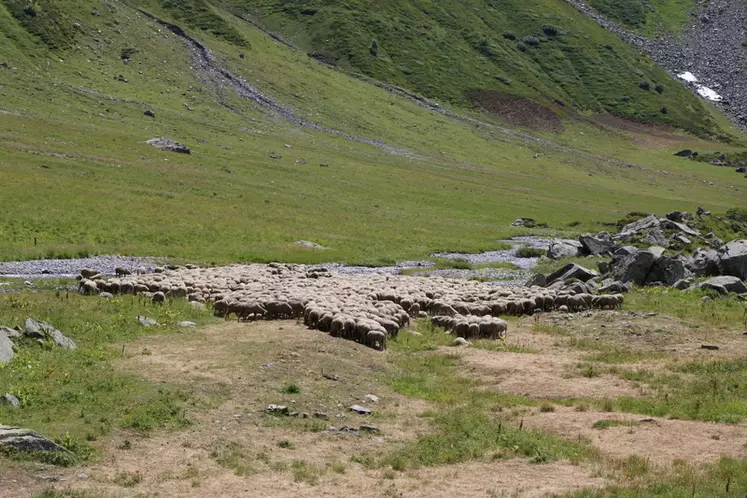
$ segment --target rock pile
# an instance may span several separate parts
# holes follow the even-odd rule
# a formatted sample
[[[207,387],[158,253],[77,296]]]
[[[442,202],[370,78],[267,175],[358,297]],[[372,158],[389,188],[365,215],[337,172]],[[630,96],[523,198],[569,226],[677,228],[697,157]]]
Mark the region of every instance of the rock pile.
[[[0,326],[0,364],[5,363],[9,363],[13,358],[19,342],[24,338],[33,340],[43,345],[49,345],[71,350],[77,349],[75,342],[48,323],[27,318],[24,330],[19,327],[13,328],[4,326]]]
[[[111,279],[81,280],[82,291],[140,294],[158,302],[165,298],[186,298],[193,302],[212,303],[216,315],[241,320],[256,320],[301,319],[308,327],[382,350],[386,348],[386,339],[393,337],[414,318],[432,317],[435,324],[466,338],[503,338],[508,325],[499,316],[531,314],[538,310],[555,310],[574,311],[609,306],[608,302],[595,301],[592,295],[583,293],[581,287],[564,290],[533,288],[502,289],[480,282],[468,280],[382,275],[378,274],[348,275],[310,266],[272,263],[211,268],[184,267],[145,275],[132,275]],[[623,301],[620,295],[615,301],[616,306]]]

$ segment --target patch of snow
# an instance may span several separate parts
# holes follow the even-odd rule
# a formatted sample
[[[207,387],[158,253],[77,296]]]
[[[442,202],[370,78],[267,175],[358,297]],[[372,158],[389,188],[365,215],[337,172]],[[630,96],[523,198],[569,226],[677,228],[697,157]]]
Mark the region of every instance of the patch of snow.
[[[704,98],[712,101],[719,102],[723,100],[722,96],[713,90],[709,88],[702,85],[697,85],[697,93]]]
[[[688,82],[693,83],[698,81],[697,77],[690,72],[688,71],[680,74],[678,74],[678,77],[683,80]]]

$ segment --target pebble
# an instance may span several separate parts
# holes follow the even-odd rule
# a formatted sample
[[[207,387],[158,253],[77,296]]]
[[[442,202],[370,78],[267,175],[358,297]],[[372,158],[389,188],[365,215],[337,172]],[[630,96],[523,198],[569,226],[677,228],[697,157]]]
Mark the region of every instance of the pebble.
[[[115,276],[115,269],[119,267],[128,269],[133,272],[140,270],[152,272],[155,267],[155,258],[146,258],[115,256],[94,256],[94,257],[74,259],[46,259],[38,260],[0,263],[0,275],[7,277],[25,278],[58,277],[75,277],[83,268],[93,268],[105,275]]]

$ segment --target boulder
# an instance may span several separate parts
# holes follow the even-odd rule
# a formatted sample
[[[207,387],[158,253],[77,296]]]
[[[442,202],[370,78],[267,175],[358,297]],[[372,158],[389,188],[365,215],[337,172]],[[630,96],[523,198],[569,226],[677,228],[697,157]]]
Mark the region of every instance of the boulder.
[[[661,256],[655,260],[644,283],[649,284],[659,283],[670,286],[682,279],[690,276],[691,274],[685,265],[685,260],[680,256]]]
[[[726,293],[733,292],[739,294],[747,292],[747,288],[743,282],[738,277],[728,276],[720,276],[711,278],[701,283],[698,287],[720,291],[719,288],[725,289]]]
[[[180,143],[165,137],[160,137],[151,139],[145,142],[147,144],[158,149],[171,152],[187,154],[191,154],[190,149],[183,144]]]
[[[678,280],[678,281],[674,283],[671,287],[679,290],[685,290],[691,287],[694,282],[693,278],[688,277],[688,278]]]
[[[632,286],[629,282],[625,283],[620,281],[605,280],[602,285],[598,290],[599,294],[611,294],[626,293],[632,291]]]
[[[638,232],[642,230],[658,227],[660,224],[660,220],[653,214],[652,214],[644,218],[626,225],[620,230],[620,233],[633,232]]]
[[[46,341],[53,341],[56,345],[66,349],[73,350],[78,349],[74,341],[52,326],[48,323],[35,320],[31,318],[27,318],[25,325],[25,336]]]
[[[20,402],[18,398],[11,394],[7,393],[0,397],[0,403],[5,404],[11,407],[16,408],[20,406]]]
[[[556,260],[565,257],[577,257],[582,255],[583,247],[579,241],[567,239],[555,239],[550,242],[547,254],[549,258]]]
[[[571,279],[577,279],[583,282],[585,282],[599,275],[596,271],[585,268],[575,263],[571,263],[558,270],[547,277],[547,283],[553,283],[557,281],[565,281]]]
[[[598,261],[597,264],[599,272],[603,275],[608,273],[609,269],[609,263],[604,261]]]
[[[657,228],[649,230],[643,238],[642,240],[647,243],[653,245],[660,246],[664,248],[669,248],[669,242],[666,236],[661,229]]]
[[[648,251],[654,254],[655,258],[659,258],[663,256],[663,255],[666,250],[664,247],[656,246],[655,245],[649,247]]]
[[[683,222],[687,220],[692,219],[692,216],[686,212],[674,211],[667,214],[666,217],[669,220],[676,222]]]
[[[649,251],[638,251],[621,257],[616,256],[612,263],[612,275],[617,279],[623,282],[631,282],[637,285],[643,285],[646,281],[649,273],[656,259],[654,254]]]
[[[717,251],[720,259],[720,267],[722,275],[727,275],[737,277],[743,280],[747,280],[747,240],[736,240],[726,244]]]
[[[0,329],[0,364],[5,363],[9,363],[12,359],[14,355],[14,345],[7,333]]]
[[[718,276],[721,272],[720,263],[720,259],[718,254],[715,250],[699,248],[693,252],[692,256],[687,260],[686,265],[688,269],[694,274],[700,276]]]
[[[547,277],[543,274],[537,274],[525,285],[528,287],[534,287],[532,286],[545,287],[547,284]]]
[[[675,156],[680,157],[697,157],[697,152],[695,152],[689,149],[684,149],[674,154]]]
[[[0,448],[5,447],[13,448],[17,450],[27,452],[46,451],[70,453],[68,450],[61,446],[33,431],[17,427],[0,425]]]
[[[595,237],[589,234],[579,236],[579,241],[586,253],[593,255],[607,254],[613,252],[616,246],[616,245],[612,240]]]
[[[663,224],[664,228],[674,230],[679,230],[690,236],[697,237],[701,235],[698,231],[691,228],[683,223],[668,220]]]
[[[137,320],[143,327],[147,327],[159,325],[157,321],[151,318],[150,318],[143,316],[137,316]]]
[[[676,242],[678,242],[685,245],[689,245],[693,242],[682,233],[677,233],[671,237],[671,241]]]
[[[581,282],[576,282],[563,287],[563,290],[573,295],[582,294],[591,294],[589,287],[585,284]]]

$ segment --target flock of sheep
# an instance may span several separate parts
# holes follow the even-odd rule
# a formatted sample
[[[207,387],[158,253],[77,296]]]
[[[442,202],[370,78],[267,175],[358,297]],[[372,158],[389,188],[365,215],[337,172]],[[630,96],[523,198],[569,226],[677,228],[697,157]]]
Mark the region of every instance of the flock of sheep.
[[[182,298],[201,303],[212,303],[216,315],[241,320],[303,319],[305,325],[337,337],[353,340],[379,350],[386,349],[387,338],[393,337],[414,318],[428,318],[436,325],[459,337],[466,339],[480,338],[501,339],[505,337],[508,323],[499,316],[533,314],[540,311],[579,311],[593,308],[617,308],[623,304],[623,295],[599,295],[579,294],[536,287],[506,289],[471,280],[382,275],[351,276],[332,273],[323,268],[300,265],[271,263],[210,268],[200,268],[190,265],[169,270],[158,268],[154,274],[130,275],[120,271],[117,278],[106,280],[92,270],[82,270],[80,278],[80,291],[89,294],[107,293],[142,294],[158,304],[169,298]]]

